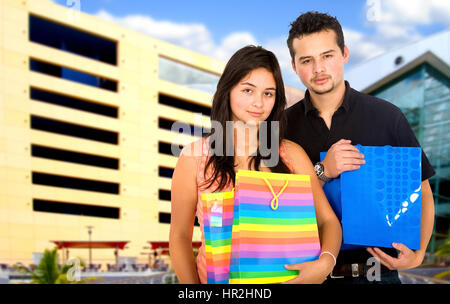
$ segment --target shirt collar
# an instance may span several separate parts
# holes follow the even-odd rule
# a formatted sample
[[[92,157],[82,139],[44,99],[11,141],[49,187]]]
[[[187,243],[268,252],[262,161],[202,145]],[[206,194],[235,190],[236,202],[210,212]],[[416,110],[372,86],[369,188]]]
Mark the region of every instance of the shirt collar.
[[[347,81],[345,81],[345,89],[344,98],[342,103],[339,109],[342,108],[347,112],[350,110],[351,106],[351,93],[352,89]],[[311,101],[310,96],[309,90],[306,90],[304,98],[305,116],[310,112],[314,113],[318,113],[318,111],[313,105]]]

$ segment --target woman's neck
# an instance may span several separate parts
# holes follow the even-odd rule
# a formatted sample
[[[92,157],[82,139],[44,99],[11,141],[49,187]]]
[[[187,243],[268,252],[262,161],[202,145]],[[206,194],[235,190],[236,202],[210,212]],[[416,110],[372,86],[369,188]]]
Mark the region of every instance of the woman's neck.
[[[248,157],[256,154],[258,146],[258,125],[239,123],[235,124],[234,131],[234,157]]]

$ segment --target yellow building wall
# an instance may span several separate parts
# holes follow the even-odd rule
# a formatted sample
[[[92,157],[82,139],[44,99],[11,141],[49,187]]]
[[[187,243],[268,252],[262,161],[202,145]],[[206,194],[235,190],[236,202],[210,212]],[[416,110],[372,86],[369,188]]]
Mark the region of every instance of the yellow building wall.
[[[158,79],[158,57],[163,56],[218,75],[223,71],[224,63],[82,13],[74,20],[69,19],[70,10],[46,0],[0,0],[0,263],[14,264],[20,262],[27,265],[32,263],[32,253],[40,253],[55,246],[50,240],[88,240],[87,225],[93,226],[92,240],[130,241],[126,249],[119,252],[120,256],[137,257],[139,263],[147,263],[148,257],[141,254],[150,241],[168,241],[170,224],[159,224],[158,212],[170,212],[170,202],[158,200],[158,189],[170,190],[171,179],[158,176],[158,166],[174,168],[178,158],[158,153],[158,141],[171,143],[177,139],[176,133],[158,129],[158,117],[194,123],[193,113],[159,104],[157,94],[161,93],[211,107],[212,95]],[[116,66],[66,52],[29,41],[28,34],[29,13],[78,29],[116,41],[118,48]],[[86,126],[119,132],[119,144],[115,145],[31,129],[30,124],[30,114]],[[76,97],[94,100],[106,105],[117,107],[119,115],[117,119],[37,101],[30,101],[30,86]],[[118,81],[117,93],[30,71],[29,66],[30,57],[36,59]],[[120,183],[120,195],[68,189],[33,184],[31,180],[32,171]],[[119,170],[108,169],[30,156],[31,143],[85,153],[118,158],[120,166]],[[120,208],[120,219],[107,219],[96,217],[69,215],[33,211],[33,199],[41,199]],[[115,263],[113,249],[93,250],[93,263]],[[70,257],[77,256],[88,262],[88,250],[70,250]],[[194,230],[194,240],[200,240],[200,232],[197,226]],[[197,138],[186,137],[181,140],[185,144]],[[206,117],[203,121],[204,127],[209,127]]]

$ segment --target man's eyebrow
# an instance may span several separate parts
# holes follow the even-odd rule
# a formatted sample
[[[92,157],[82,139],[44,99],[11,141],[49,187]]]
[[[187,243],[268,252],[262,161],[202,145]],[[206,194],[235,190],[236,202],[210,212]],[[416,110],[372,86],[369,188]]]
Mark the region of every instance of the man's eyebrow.
[[[324,52],[323,52],[319,55],[322,55],[327,54],[332,52],[336,52],[336,50],[332,49],[329,50]],[[298,61],[301,61],[305,59],[312,58],[312,56],[301,56],[303,57],[299,57]]]
[[[248,85],[253,87],[257,87],[253,84],[248,82],[244,82],[240,84],[243,85]],[[268,90],[272,90],[276,91],[276,88],[270,87],[265,89]]]
[[[327,51],[320,54],[322,55],[333,52],[337,51],[333,49],[331,49]]]

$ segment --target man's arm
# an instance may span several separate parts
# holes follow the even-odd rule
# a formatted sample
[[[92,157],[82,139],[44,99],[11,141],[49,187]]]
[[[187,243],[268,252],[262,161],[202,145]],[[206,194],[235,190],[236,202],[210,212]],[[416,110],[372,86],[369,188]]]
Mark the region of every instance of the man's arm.
[[[360,153],[356,147],[351,144],[351,140],[341,139],[330,147],[322,163],[324,166],[324,173],[326,177],[331,178],[337,178],[343,172],[348,171],[355,170],[359,169],[362,164],[365,164],[364,155]],[[325,183],[320,180],[321,185],[322,187]]]

